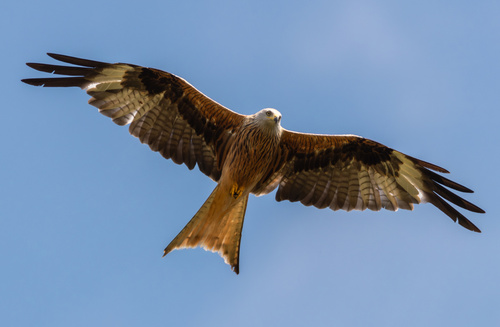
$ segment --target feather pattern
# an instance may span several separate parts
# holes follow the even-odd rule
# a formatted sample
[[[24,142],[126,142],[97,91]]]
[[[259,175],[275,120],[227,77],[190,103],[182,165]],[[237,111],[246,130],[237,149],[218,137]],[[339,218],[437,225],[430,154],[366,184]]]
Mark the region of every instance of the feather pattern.
[[[445,188],[442,185],[464,192],[471,192],[468,188],[437,174],[429,169],[441,172],[447,172],[445,169],[409,156],[373,141],[353,135],[323,135],[299,133],[283,130],[281,151],[287,152],[290,158],[280,171],[282,177],[276,197],[277,201],[288,200],[292,202],[299,201],[305,205],[313,205],[319,208],[329,207],[334,210],[379,210],[383,208],[394,211],[401,209],[412,210],[415,203],[430,202],[465,228],[478,232],[481,232],[476,226],[446,202],[446,200],[463,208],[474,212],[483,213],[484,211]]]
[[[52,58],[74,66],[27,63],[31,67],[40,71],[65,76],[27,79],[22,81],[32,85],[51,87],[81,87],[92,97],[88,102],[118,125],[130,125],[129,132],[164,157],[192,169],[197,165],[201,171],[218,183],[215,189],[194,217],[166,248],[164,254],[179,248],[200,247],[219,253],[235,272],[239,273],[239,254],[242,227],[249,194],[261,195],[269,193],[277,187],[276,200],[298,201],[307,206],[337,210],[392,210],[405,209],[412,210],[415,204],[429,202],[462,226],[472,231],[481,232],[477,227],[453,207],[449,203],[479,214],[484,211],[451,191],[470,193],[470,189],[440,175],[449,172],[438,166],[409,156],[376,142],[353,135],[325,135],[298,133],[283,129],[280,124],[281,115],[277,110],[268,108],[247,116],[233,112],[207,97],[181,78],[160,70],[122,63],[112,64],[49,53]]]
[[[73,77],[39,78],[22,80],[29,84],[50,87],[63,87],[76,86],[86,90],[92,97],[88,103],[98,108],[100,113],[110,118],[118,125],[130,125],[129,131],[143,143],[148,144],[153,151],[157,151],[166,158],[171,159],[178,164],[184,163],[191,170],[197,163],[201,171],[216,181],[220,178],[221,170],[224,160],[225,147],[233,132],[241,123],[244,117],[222,106],[204,95],[180,77],[158,70],[123,63],[111,64],[55,54],[49,54],[54,59],[81,67],[31,63],[27,64],[34,69],[59,75],[69,75]]]

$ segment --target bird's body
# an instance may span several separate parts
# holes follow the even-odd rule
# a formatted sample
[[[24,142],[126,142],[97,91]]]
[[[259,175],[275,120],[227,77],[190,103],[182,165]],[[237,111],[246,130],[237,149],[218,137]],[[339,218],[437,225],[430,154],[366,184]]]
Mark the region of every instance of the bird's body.
[[[254,190],[253,188],[258,184],[274,161],[279,148],[282,129],[280,123],[281,115],[277,110],[271,109],[264,109],[253,115],[246,118],[239,129],[235,134],[234,141],[231,146],[223,166],[220,185],[229,184],[231,194],[235,199],[241,192],[241,195],[247,195]]]
[[[221,175],[217,186],[205,204],[165,250],[165,255],[176,248],[193,247],[199,246],[211,251],[219,252],[226,262],[239,272],[238,258],[241,233],[248,196],[261,181],[273,162],[279,145],[281,134],[281,128],[280,124],[281,114],[275,109],[264,109],[254,115],[245,118],[239,129],[235,131],[234,141],[229,145],[228,153],[222,168]],[[247,143],[246,140],[253,140]]]
[[[269,108],[247,116],[236,113],[222,106],[204,95],[184,80],[167,72],[124,63],[112,64],[59,55],[49,54],[52,58],[78,66],[65,66],[29,63],[33,69],[71,77],[24,79],[27,84],[57,87],[76,86],[86,90],[92,97],[89,102],[119,125],[130,124],[130,133],[168,159],[192,169],[197,165],[202,172],[217,182],[217,186],[193,218],[165,249],[164,255],[177,248],[201,247],[220,254],[235,272],[239,273],[239,253],[242,227],[249,194],[264,195],[278,187],[276,200],[299,201],[304,204],[324,208],[349,210],[412,209],[414,204],[429,202],[465,228],[478,232],[478,228],[446,201],[471,211],[481,213],[485,211],[453,193],[448,188],[463,192],[473,191],[434,172],[448,173],[443,168],[409,156],[373,141],[353,135],[323,135],[292,132],[281,127],[281,115],[277,110]]]

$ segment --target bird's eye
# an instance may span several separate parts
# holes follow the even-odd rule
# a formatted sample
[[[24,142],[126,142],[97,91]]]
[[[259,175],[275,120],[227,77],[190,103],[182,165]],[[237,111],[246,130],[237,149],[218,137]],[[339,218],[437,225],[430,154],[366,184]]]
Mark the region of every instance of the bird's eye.
[[[267,116],[271,116],[272,114],[272,112],[271,111],[267,111],[266,114]]]

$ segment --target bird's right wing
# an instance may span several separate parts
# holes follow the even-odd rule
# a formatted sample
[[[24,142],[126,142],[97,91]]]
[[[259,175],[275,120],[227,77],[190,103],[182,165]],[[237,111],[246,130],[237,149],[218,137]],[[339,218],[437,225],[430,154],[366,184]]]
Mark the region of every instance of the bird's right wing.
[[[220,178],[221,168],[234,130],[238,128],[245,116],[235,113],[207,97],[183,79],[172,74],[160,70],[121,63],[112,64],[55,54],[49,54],[52,58],[75,66],[65,66],[46,64],[30,63],[26,65],[39,71],[69,76],[52,78],[32,78],[22,80],[28,84],[49,87],[80,87],[93,97],[88,102],[98,108],[100,113],[111,118],[118,125],[130,125],[129,131],[143,143],[148,144],[152,150],[160,152],[162,156],[179,164],[184,163],[191,170],[197,164],[202,172],[216,181]]]

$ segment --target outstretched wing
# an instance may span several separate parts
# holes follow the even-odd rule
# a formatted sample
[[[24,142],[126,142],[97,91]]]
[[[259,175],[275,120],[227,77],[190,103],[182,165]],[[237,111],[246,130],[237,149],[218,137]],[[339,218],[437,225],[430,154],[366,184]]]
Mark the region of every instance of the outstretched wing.
[[[471,193],[471,190],[434,172],[449,173],[445,169],[418,159],[406,155],[373,141],[353,135],[317,135],[292,132],[284,130],[282,136],[282,153],[281,158],[285,158],[280,170],[269,178],[270,188],[273,182],[279,186],[276,196],[277,201],[287,200],[298,201],[307,206],[313,205],[319,208],[343,209],[349,211],[353,209],[360,210],[379,210],[383,208],[394,211],[399,208],[412,210],[414,204],[429,202],[464,227],[472,231],[481,232],[477,227],[447,202],[448,201],[472,212],[485,213],[482,209],[456,195],[446,187],[459,191]]]
[[[77,66],[67,66],[33,63],[27,63],[28,66],[40,71],[62,75],[69,75],[69,77],[23,79],[24,82],[32,85],[50,87],[67,87],[76,86],[86,90],[92,97],[88,102],[98,108],[100,113],[111,118],[118,125],[130,125],[129,131],[143,143],[148,144],[152,150],[160,152],[162,156],[179,164],[184,163],[192,170],[197,163],[201,171],[216,181],[219,179],[227,147],[231,141],[233,132],[241,123],[245,116],[236,113],[222,106],[204,95],[183,79],[172,74],[160,70],[121,63],[112,64],[55,54],[47,54],[54,59]]]

